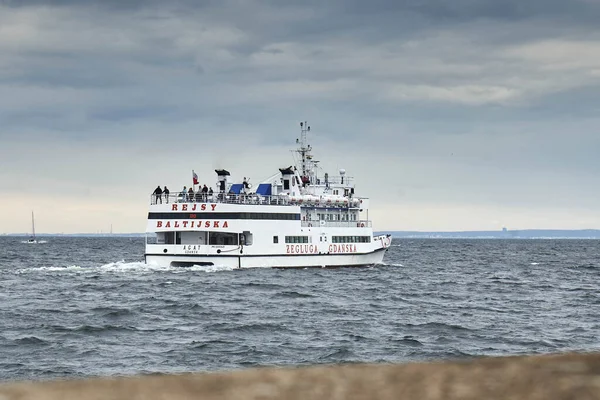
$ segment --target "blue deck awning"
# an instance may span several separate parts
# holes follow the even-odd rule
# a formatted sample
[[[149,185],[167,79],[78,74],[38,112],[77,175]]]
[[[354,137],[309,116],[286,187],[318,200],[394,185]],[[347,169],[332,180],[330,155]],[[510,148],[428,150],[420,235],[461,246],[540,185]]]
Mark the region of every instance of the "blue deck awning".
[[[243,186],[243,184],[232,184],[231,188],[230,189],[230,193],[239,194],[241,193]]]
[[[271,194],[272,187],[271,184],[262,183],[264,184],[259,184],[258,189],[257,187],[256,194],[257,194],[265,196],[271,196],[272,192]]]

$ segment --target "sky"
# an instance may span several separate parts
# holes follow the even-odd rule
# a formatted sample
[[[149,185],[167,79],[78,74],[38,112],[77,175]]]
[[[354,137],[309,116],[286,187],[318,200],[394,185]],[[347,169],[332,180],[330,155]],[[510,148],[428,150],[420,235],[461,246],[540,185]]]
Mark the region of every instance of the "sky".
[[[596,0],[302,0],[170,0],[0,0],[0,233],[29,232],[31,211],[36,212],[36,231],[50,233],[108,232],[144,232],[150,194],[158,184],[176,190],[191,183],[192,168],[206,185],[216,183],[215,168],[227,168],[237,182],[247,175],[255,185],[291,163],[300,120],[312,125],[309,140],[324,170],[333,175],[341,167],[356,180],[356,194],[370,198],[373,229],[439,231],[545,228],[566,229],[600,228],[600,156],[600,2]]]

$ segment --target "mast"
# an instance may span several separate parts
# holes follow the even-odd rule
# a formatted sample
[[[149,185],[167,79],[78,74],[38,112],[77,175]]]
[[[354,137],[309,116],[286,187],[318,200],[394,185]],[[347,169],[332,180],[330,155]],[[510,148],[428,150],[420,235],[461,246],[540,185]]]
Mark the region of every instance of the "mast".
[[[310,127],[305,120],[304,122],[300,122],[301,132],[301,138],[296,142],[300,144],[300,146],[297,151],[301,156],[301,161],[302,177],[308,177],[309,167],[311,157],[309,152],[313,149],[310,146],[307,141],[307,134],[310,130]]]
[[[32,220],[32,234],[34,240],[35,238],[35,231],[34,218],[34,214],[32,210],[32,216],[31,214]]]

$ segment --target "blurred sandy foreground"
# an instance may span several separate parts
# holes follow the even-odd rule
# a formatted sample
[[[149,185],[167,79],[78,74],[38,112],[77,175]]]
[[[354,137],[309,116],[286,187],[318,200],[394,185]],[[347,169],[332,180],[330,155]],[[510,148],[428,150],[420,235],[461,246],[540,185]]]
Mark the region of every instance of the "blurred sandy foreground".
[[[312,400],[329,399],[412,399],[419,400],[442,399],[520,399],[537,400],[572,399],[576,400],[600,399],[600,354],[593,353],[471,359],[467,361],[389,365],[385,364],[376,365],[358,364],[289,368],[262,368],[231,372],[166,375],[153,375],[134,377],[7,383],[0,385],[0,400],[16,399],[59,400],[125,399],[129,400],[148,399],[174,400],[187,399],[295,399]]]

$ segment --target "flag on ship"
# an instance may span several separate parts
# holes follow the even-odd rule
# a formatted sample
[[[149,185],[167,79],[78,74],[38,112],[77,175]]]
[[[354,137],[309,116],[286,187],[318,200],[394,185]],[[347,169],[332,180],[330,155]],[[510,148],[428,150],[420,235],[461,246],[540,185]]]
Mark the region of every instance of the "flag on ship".
[[[199,184],[198,177],[196,173],[195,173],[193,169],[192,171],[193,179],[193,185],[195,185]]]

